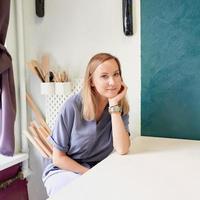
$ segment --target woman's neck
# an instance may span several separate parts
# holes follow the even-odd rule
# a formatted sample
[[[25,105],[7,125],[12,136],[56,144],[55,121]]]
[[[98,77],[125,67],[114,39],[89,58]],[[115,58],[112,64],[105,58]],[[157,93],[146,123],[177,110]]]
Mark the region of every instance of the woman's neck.
[[[97,97],[97,101],[96,114],[96,121],[99,121],[100,120],[104,110],[108,102],[109,101],[105,98],[99,97]]]
[[[98,107],[104,109],[108,102],[108,99],[99,95],[97,97],[97,103]]]

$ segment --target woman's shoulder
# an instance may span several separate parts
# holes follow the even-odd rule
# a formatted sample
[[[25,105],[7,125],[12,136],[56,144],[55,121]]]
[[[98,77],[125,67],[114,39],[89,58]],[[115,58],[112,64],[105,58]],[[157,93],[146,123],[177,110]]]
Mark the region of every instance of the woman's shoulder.
[[[81,102],[81,93],[79,92],[75,94],[70,96],[66,101],[66,103],[69,103],[72,104],[70,103],[75,104],[80,104]]]
[[[77,93],[71,96],[67,99],[63,105],[62,110],[71,109],[81,108],[82,106],[82,100],[80,92],[78,93]]]

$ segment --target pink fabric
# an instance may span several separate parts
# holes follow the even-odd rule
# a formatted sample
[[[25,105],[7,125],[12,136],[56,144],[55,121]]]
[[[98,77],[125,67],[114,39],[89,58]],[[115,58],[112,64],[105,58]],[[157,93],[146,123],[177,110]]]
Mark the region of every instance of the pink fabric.
[[[0,199],[3,200],[28,200],[27,179],[26,181],[26,179],[20,180],[22,179],[16,179],[15,181],[9,184],[6,188],[2,189],[0,189]],[[1,171],[0,172],[0,182],[3,182],[12,178],[15,178],[19,171],[21,171],[21,164],[21,163],[8,168]]]

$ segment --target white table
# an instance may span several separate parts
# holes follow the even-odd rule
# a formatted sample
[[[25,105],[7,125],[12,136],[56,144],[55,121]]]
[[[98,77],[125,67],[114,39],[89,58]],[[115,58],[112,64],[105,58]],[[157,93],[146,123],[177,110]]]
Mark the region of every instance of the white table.
[[[116,153],[112,154],[100,163],[69,185],[62,189],[54,196],[49,199],[54,200],[134,200],[200,200],[200,141],[173,139],[146,137],[138,137],[133,140],[129,155],[121,156]]]

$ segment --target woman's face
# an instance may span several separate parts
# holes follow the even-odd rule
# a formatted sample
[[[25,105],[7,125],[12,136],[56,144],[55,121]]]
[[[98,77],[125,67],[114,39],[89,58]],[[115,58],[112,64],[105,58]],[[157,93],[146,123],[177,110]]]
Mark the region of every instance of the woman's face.
[[[92,78],[91,86],[95,89],[97,93],[101,95],[102,97],[111,98],[115,97],[117,95],[121,88],[121,83],[122,81],[121,76],[119,71],[119,67],[117,63],[114,59],[109,59],[111,60],[108,60],[99,65],[94,72]]]

